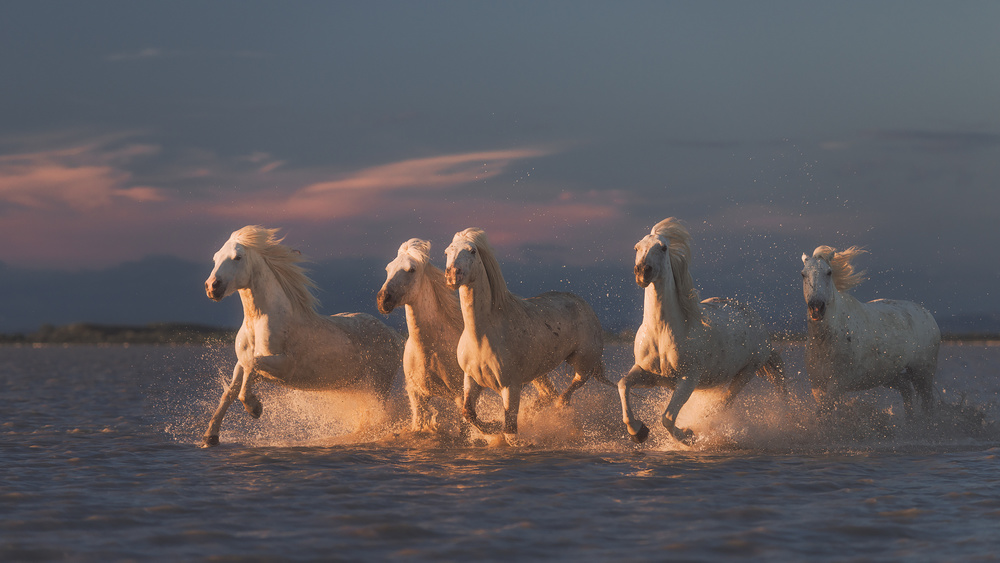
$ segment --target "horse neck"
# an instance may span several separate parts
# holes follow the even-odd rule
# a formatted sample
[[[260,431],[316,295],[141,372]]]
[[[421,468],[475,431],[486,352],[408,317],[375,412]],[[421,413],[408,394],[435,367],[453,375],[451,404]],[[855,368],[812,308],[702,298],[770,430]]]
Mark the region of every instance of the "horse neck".
[[[410,334],[419,338],[424,329],[432,329],[438,333],[445,329],[451,329],[461,333],[461,317],[448,311],[452,304],[441,298],[439,291],[434,286],[434,282],[426,274],[421,276],[419,281],[405,307],[408,329]]]
[[[249,287],[239,290],[240,297],[243,305],[245,320],[251,323],[260,318],[266,316],[271,319],[283,318],[292,312],[292,302],[285,293],[270,267],[262,262],[251,272]]]
[[[464,326],[464,330],[478,336],[482,334],[492,311],[492,302],[491,289],[484,275],[472,283],[460,286],[459,290],[460,304]]]
[[[668,260],[667,267],[663,268],[664,275],[656,279],[645,288],[644,299],[644,314],[643,323],[649,326],[666,327],[667,331],[678,337],[684,336],[687,331],[687,325],[678,295],[677,287]]]

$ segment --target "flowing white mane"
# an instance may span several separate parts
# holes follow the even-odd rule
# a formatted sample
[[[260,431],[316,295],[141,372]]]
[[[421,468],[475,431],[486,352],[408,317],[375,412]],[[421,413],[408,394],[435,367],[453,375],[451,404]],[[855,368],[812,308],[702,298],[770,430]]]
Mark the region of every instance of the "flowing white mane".
[[[428,279],[435,299],[441,306],[441,310],[451,325],[461,327],[463,323],[458,294],[447,286],[444,271],[433,265],[430,261],[431,242],[425,240],[414,238],[403,243],[398,250],[397,256],[408,256],[416,262],[424,266],[424,274]]]
[[[704,321],[700,305],[700,297],[694,286],[693,279],[689,271],[689,262],[691,253],[690,246],[691,236],[685,227],[674,216],[658,222],[651,230],[651,234],[667,238],[670,242],[669,247],[670,263],[679,302],[685,319],[696,321]]]
[[[857,286],[866,279],[864,271],[856,272],[852,263],[853,259],[867,251],[859,247],[854,246],[839,252],[833,247],[823,245],[816,248],[813,254],[813,258],[825,260],[833,270],[833,279],[836,289],[840,291],[847,291]]]
[[[270,229],[254,225],[250,225],[242,228],[232,234],[231,238],[252,252],[247,252],[244,259],[249,260],[252,269],[265,264],[274,274],[277,280],[294,307],[314,312],[320,304],[310,290],[316,289],[316,285],[306,274],[304,269],[298,264],[306,260],[299,252],[281,244],[283,238],[277,238],[278,229]]]
[[[505,309],[508,305],[517,301],[517,297],[512,294],[508,289],[499,264],[492,248],[489,244],[484,230],[472,227],[455,234],[454,241],[465,241],[475,245],[481,261],[484,267],[491,292],[492,304],[493,309]]]

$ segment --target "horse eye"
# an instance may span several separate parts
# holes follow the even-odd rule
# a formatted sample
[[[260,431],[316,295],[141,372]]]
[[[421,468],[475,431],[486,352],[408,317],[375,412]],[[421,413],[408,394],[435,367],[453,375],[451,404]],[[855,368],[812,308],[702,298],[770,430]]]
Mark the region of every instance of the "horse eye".
[[[415,273],[416,269],[416,268],[411,266],[411,267],[406,270],[409,273]]]
[[[233,259],[234,261],[238,261],[242,259],[242,256],[240,255],[236,255]]]
[[[476,253],[476,249],[472,249],[470,252],[470,254],[475,255]]]
[[[827,271],[826,274],[827,277],[832,276],[832,271]]]

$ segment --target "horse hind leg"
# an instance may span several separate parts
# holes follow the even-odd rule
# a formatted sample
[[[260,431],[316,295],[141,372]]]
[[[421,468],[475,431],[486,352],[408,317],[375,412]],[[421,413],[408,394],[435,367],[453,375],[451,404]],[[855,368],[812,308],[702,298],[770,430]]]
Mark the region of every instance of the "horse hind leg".
[[[913,402],[914,388],[911,382],[906,378],[901,378],[898,380],[887,384],[886,387],[893,389],[899,392],[902,397],[906,419],[910,421],[914,420]]]
[[[738,372],[727,388],[722,400],[722,408],[727,409],[734,403],[737,396],[759,370],[755,371],[745,368]]]
[[[560,397],[559,401],[561,406],[565,406],[569,404],[572,394],[586,383],[592,377],[594,377],[610,386],[615,386],[604,376],[604,369],[603,358],[599,355],[581,360],[575,355],[567,359],[567,363],[574,369],[574,376],[566,390]]]
[[[549,376],[545,374],[532,381],[532,384],[535,388],[538,394],[538,401],[540,405],[545,406],[552,404],[558,400],[559,396]]]
[[[910,380],[916,392],[920,399],[922,407],[925,413],[929,413],[933,412],[935,405],[933,382],[934,369],[924,370],[910,370]]]

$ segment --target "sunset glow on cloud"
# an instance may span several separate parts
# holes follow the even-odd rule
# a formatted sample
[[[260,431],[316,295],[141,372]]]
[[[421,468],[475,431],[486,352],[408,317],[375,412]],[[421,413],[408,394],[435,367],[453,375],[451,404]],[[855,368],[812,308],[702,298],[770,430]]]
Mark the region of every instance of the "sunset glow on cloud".
[[[0,235],[18,233],[23,244],[5,249],[0,260],[15,263],[44,263],[47,255],[63,264],[92,265],[138,258],[145,254],[163,252],[195,257],[192,236],[206,237],[252,222],[333,233],[357,220],[366,225],[382,223],[395,226],[408,221],[439,225],[437,231],[455,231],[474,224],[492,229],[491,236],[497,245],[541,243],[567,229],[552,226],[610,222],[621,213],[615,198],[559,192],[552,197],[522,201],[503,199],[482,186],[510,171],[514,164],[554,154],[551,148],[520,148],[432,156],[387,163],[343,174],[314,169],[296,169],[262,151],[227,162],[207,155],[193,161],[163,166],[170,172],[156,175],[161,185],[148,185],[150,178],[139,177],[132,168],[140,159],[158,154],[155,145],[132,142],[125,135],[43,152],[26,152],[0,156],[0,204],[8,211],[0,217]],[[336,248],[322,251],[360,254],[364,249],[341,237]],[[152,234],[182,224],[183,231],[162,241]],[[200,186],[195,195],[178,187],[193,182]]]
[[[0,202],[30,209],[43,209],[57,207],[66,207],[80,211],[87,211],[113,204],[114,198],[122,198],[137,201],[161,201],[165,199],[164,193],[154,187],[129,185],[131,174],[119,165],[135,157],[156,153],[156,148],[145,145],[135,145],[114,151],[102,151],[100,145],[85,145],[66,149],[0,156]]]

